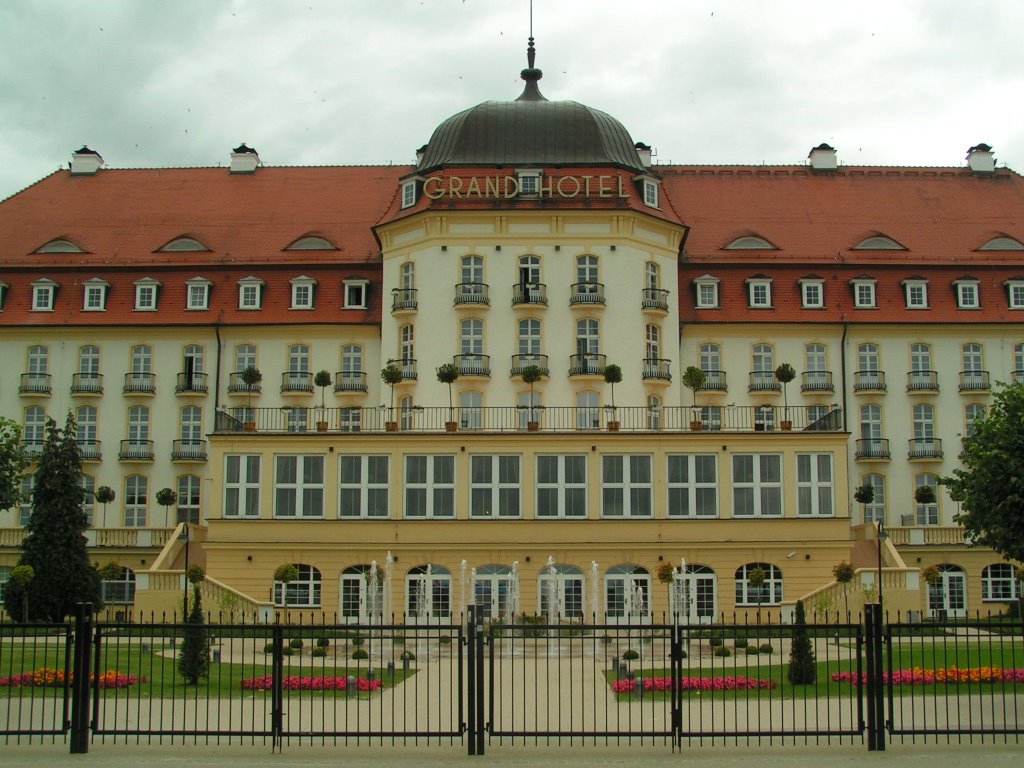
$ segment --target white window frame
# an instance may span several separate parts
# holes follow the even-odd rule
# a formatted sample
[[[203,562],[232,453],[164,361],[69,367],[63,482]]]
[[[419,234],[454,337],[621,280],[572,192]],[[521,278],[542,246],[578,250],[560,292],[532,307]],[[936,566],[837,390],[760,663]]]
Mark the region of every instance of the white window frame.
[[[232,519],[239,518],[255,519],[260,517],[260,505],[261,483],[260,474],[262,459],[261,454],[226,454],[225,458],[224,491],[224,517]]]
[[[588,471],[586,454],[537,454],[536,459],[536,497],[535,516],[539,519],[587,519],[588,490],[587,479]],[[582,466],[582,478],[577,482],[567,482],[566,477],[566,465],[568,459],[572,459],[572,464]],[[541,462],[547,463],[554,460],[556,478],[551,482],[542,482],[541,477]],[[542,491],[547,495],[553,495],[553,505],[541,504]],[[572,504],[565,503],[572,498]]]
[[[861,485],[870,486],[875,493],[871,504],[862,505],[863,523],[867,524],[872,523],[887,524],[886,511],[886,476],[879,473],[871,473],[863,476]]]
[[[84,282],[83,312],[102,312],[106,310],[106,302],[107,290],[110,284],[106,281],[99,278],[93,278]]]
[[[958,309],[980,309],[980,284],[978,280],[959,280],[953,281]]]
[[[905,305],[907,309],[929,309],[928,299],[927,280],[921,279],[907,279],[902,281],[905,293]]]
[[[209,293],[211,284],[210,280],[200,277],[196,277],[186,281],[186,310],[191,311],[204,311],[209,309]]]
[[[796,475],[797,517],[835,517],[835,475],[834,458],[831,453],[796,453]]]
[[[824,281],[819,279],[806,279],[800,281],[802,309],[813,309],[824,308]]]
[[[202,480],[198,475],[190,474],[184,474],[177,477],[177,500],[176,504],[177,522],[187,522],[198,525],[201,521],[201,498]]]
[[[366,309],[369,281],[365,279],[352,279],[343,281],[343,308],[348,309]]]
[[[414,206],[417,201],[417,180],[413,179],[402,182],[401,189],[401,208],[406,209]]]
[[[262,301],[262,289],[265,284],[263,280],[256,277],[249,276],[236,281],[239,288],[239,295],[238,306],[239,310],[253,311],[261,309]]]
[[[718,457],[714,454],[667,454],[666,459],[666,501],[668,518],[710,519],[719,517],[718,473]],[[707,480],[706,472],[708,463],[710,463],[712,478]]]
[[[32,282],[32,311],[45,312],[53,312],[55,307],[55,296],[56,288],[60,286],[55,282],[46,278]]]
[[[745,564],[738,569],[735,576],[735,606],[773,606],[781,604],[783,597],[784,582],[781,570],[772,564],[752,562]],[[760,587],[755,588],[748,585],[748,574],[759,567],[765,574],[765,580]],[[763,596],[768,599],[759,599]]]
[[[927,485],[931,486],[937,500],[930,504],[921,504],[912,499],[914,506],[914,524],[918,526],[939,526],[941,517],[941,511],[939,506],[940,496],[940,490],[937,476],[931,473],[921,473],[914,476],[914,483],[915,493],[917,488]]]
[[[973,436],[975,428],[975,423],[978,419],[983,418],[987,415],[986,405],[981,403],[969,403],[965,405],[965,426],[963,436],[965,439]]]
[[[290,279],[291,291],[291,299],[290,310],[313,310],[315,301],[315,288],[318,281],[308,276],[303,275]]]
[[[720,282],[719,278],[709,275],[704,275],[693,280],[696,296],[696,309],[718,309],[720,305],[719,292],[719,286]]]
[[[852,287],[854,298],[854,308],[872,309],[876,307],[876,281],[873,279],[856,279],[849,281]]]
[[[645,518],[653,518],[653,457],[648,454],[602,454],[600,458],[601,472],[601,516],[610,519]],[[621,513],[609,510],[609,494],[618,495]],[[613,481],[608,479],[609,470],[616,464],[621,480]],[[646,464],[646,480],[642,478]],[[639,478],[633,477],[640,474]]]
[[[124,527],[147,527],[148,491],[149,482],[147,476],[135,474],[126,477],[124,484]]]
[[[996,563],[983,567],[981,574],[981,597],[983,602],[1008,602],[1018,599],[1020,595],[1020,585],[1016,578],[1013,565],[1006,563]]]
[[[451,454],[411,454],[405,456],[403,462],[404,516],[409,519],[454,519],[456,514],[455,503],[456,473],[455,456]],[[425,478],[422,482],[409,480],[413,459],[418,463],[423,460]],[[412,492],[422,492],[423,498],[422,513],[414,509]],[[451,480],[439,479],[439,473],[449,472]]]
[[[760,518],[776,519],[784,517],[784,503],[782,483],[782,455],[773,453],[745,453],[732,455],[732,490],[733,502],[732,517],[741,519]],[[753,509],[749,513],[738,510],[739,490],[750,489]],[[747,481],[736,480],[738,463],[736,462],[749,460],[751,468],[751,480]],[[777,465],[777,481],[762,479],[767,460],[773,460]],[[768,496],[777,499],[777,511],[765,510],[765,502]]]
[[[343,454],[339,456],[339,496],[338,519],[385,519],[390,517],[390,455],[379,455]],[[358,478],[353,481],[345,480],[345,467],[346,463],[357,470]],[[371,463],[374,469],[379,470],[382,461],[384,469],[384,480],[371,480]],[[355,499],[355,509],[351,508],[346,499]],[[380,509],[379,501],[383,499],[383,510]]]
[[[274,580],[273,586],[273,602],[276,607],[311,608],[319,608],[321,604],[322,578],[320,570],[314,566],[303,564],[295,564],[298,574],[297,578],[287,583]]]
[[[1008,280],[1003,283],[1007,288],[1008,308],[1015,310],[1024,309],[1024,280]]]
[[[273,515],[275,519],[324,519],[325,456],[315,454],[281,454],[275,456],[274,467],[274,510]],[[294,462],[294,481],[282,481],[279,476],[284,465]],[[293,500],[290,505],[281,504],[289,496]],[[284,506],[291,506],[293,511],[289,512]],[[319,472],[319,481],[315,478]]]
[[[539,197],[541,193],[541,181],[542,171],[530,169],[528,170],[517,170],[518,192],[520,197],[533,199]]]
[[[159,288],[163,285],[160,281],[147,277],[134,282],[135,288],[135,302],[134,311],[145,312],[157,312]]]
[[[522,495],[522,457],[517,454],[476,454],[470,456],[470,517],[476,519],[509,518],[517,518],[521,517]],[[478,481],[478,470],[487,477]]]
[[[747,278],[746,282],[748,289],[748,307],[754,309],[765,309],[772,308],[772,278]]]

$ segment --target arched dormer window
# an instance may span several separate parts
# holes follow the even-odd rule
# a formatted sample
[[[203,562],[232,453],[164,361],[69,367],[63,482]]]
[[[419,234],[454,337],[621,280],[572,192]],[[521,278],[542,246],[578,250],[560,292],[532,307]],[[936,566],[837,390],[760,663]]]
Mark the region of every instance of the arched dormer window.
[[[1015,251],[1024,250],[1024,244],[1014,238],[1006,236],[999,236],[991,239],[977,249],[980,251]]]
[[[34,253],[85,253],[86,251],[73,241],[63,238],[57,238],[46,243],[38,248]]]
[[[751,235],[737,238],[723,248],[726,250],[778,250],[777,246],[774,245],[762,237]]]
[[[163,252],[200,252],[209,251],[210,249],[196,239],[188,236],[181,236],[170,241],[159,248],[158,251]]]
[[[319,236],[305,236],[296,240],[286,247],[285,250],[293,251],[294,250],[339,250],[336,246],[326,239]]]
[[[904,246],[887,236],[883,235],[878,235],[865,238],[850,250],[907,250]]]

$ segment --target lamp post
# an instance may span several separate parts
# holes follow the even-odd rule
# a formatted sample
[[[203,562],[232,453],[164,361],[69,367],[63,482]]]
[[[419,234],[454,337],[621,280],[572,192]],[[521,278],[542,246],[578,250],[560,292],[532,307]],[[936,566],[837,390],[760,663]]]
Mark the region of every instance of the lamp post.
[[[880,520],[877,524],[876,538],[877,542],[877,563],[878,601],[880,609],[880,614],[882,611],[883,598],[882,575],[882,546],[883,540],[887,538],[888,534],[884,530],[883,524]]]
[[[184,618],[188,617],[188,592],[189,546],[189,524],[185,522],[183,534],[179,536],[179,541],[184,541],[184,563],[185,575],[183,591]]]

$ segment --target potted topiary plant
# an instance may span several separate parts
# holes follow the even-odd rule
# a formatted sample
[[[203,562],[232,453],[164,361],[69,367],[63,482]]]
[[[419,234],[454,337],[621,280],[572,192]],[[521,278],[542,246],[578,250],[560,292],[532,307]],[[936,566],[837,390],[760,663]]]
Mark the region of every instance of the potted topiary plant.
[[[169,507],[175,504],[177,500],[177,495],[175,491],[166,487],[157,491],[155,498],[158,504],[164,507],[165,511],[165,527],[169,527]]]
[[[853,566],[846,561],[842,561],[833,567],[833,574],[836,582],[842,586],[847,617],[849,617],[848,592],[848,586],[855,576],[855,571]]]
[[[703,388],[706,382],[706,374],[701,368],[694,366],[688,366],[685,370],[682,379],[682,383],[693,392],[693,416],[690,422],[690,431],[701,431],[702,427],[700,412],[696,403],[696,396],[698,391]]]
[[[789,417],[788,404],[788,384],[796,378],[796,372],[792,365],[785,363],[781,363],[775,370],[775,377],[782,385],[784,397],[784,416],[780,424],[782,431],[788,431],[792,429],[792,422]]]
[[[937,499],[935,491],[930,485],[923,485],[915,488],[914,498],[916,503],[923,505],[928,505],[936,503]]]
[[[536,417],[536,408],[534,394],[534,384],[542,378],[542,372],[539,366],[535,365],[528,365],[523,368],[521,372],[522,381],[530,386],[530,412],[527,424],[528,431],[534,432],[539,430],[539,422]]]
[[[396,432],[398,429],[398,423],[394,419],[394,386],[402,381],[402,371],[399,365],[393,360],[389,360],[387,364],[381,371],[381,377],[384,383],[390,386],[391,390],[391,403],[385,429],[389,432]]]
[[[327,431],[328,423],[326,420],[325,394],[326,388],[332,384],[332,378],[330,374],[327,370],[319,370],[314,377],[314,384],[321,388],[321,396],[320,419],[316,423],[317,431],[323,432]]]
[[[248,396],[246,414],[246,420],[243,424],[243,429],[247,431],[255,431],[256,425],[253,415],[251,403],[252,392],[259,392],[259,385],[262,380],[262,375],[258,368],[254,366],[248,366],[241,372],[240,377],[246,388]]]
[[[607,422],[608,431],[613,432],[619,431],[619,421],[615,418],[616,410],[614,395],[614,384],[622,382],[622,371],[621,367],[615,364],[607,364],[604,370],[604,379],[611,387],[611,405],[607,407],[611,413],[611,417]]]
[[[95,493],[95,500],[99,502],[103,505],[103,515],[102,526],[105,527],[106,511],[107,504],[112,502],[116,499],[116,494],[114,490],[108,486],[100,486]]]
[[[445,363],[436,369],[437,380],[441,383],[447,384],[449,395],[449,419],[445,424],[446,431],[451,432],[457,431],[458,425],[454,418],[454,411],[452,389],[452,385],[458,378],[460,373],[458,367],[451,363]]]

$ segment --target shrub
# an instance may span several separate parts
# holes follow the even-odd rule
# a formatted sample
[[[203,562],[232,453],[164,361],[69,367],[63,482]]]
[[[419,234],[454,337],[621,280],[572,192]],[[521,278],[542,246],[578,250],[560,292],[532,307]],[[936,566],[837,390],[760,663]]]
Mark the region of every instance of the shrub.
[[[631,649],[626,651],[622,654],[623,660],[628,661],[633,661],[639,659],[639,653],[636,651]]]
[[[326,637],[319,637],[316,641],[317,648],[322,648],[324,649],[330,647],[330,639]]]
[[[734,642],[734,646],[737,648],[744,648],[748,647],[748,640],[744,638],[737,638]]]
[[[416,654],[408,650],[401,653],[399,659],[404,660],[412,661],[416,660]]]
[[[274,644],[271,640],[264,645],[263,652],[267,654],[272,654],[274,650]]]
[[[685,650],[681,650],[679,651],[680,657],[681,659],[685,659],[688,655],[686,651]]]
[[[447,635],[443,635],[438,638],[439,644],[444,645],[450,645],[452,641],[451,637]]]
[[[356,635],[349,640],[350,644],[358,648],[364,645],[366,641],[364,637]]]
[[[769,655],[774,653],[774,649],[772,645],[768,643],[763,643],[758,647],[759,653],[769,654]]]
[[[709,638],[709,645],[714,648],[718,647],[723,645],[723,638],[719,636],[716,636]]]
[[[299,638],[293,638],[288,641],[289,648],[296,650],[300,650],[304,645],[303,640]]]
[[[313,657],[322,658],[327,656],[328,651],[326,647],[318,646],[320,647],[313,648],[310,655]]]
[[[747,645],[745,651],[747,655],[758,655],[760,651],[758,647],[753,645]]]
[[[404,645],[406,639],[404,635],[397,634],[392,637],[393,644],[398,645]]]
[[[802,601],[797,601],[795,615],[795,625],[792,639],[790,661],[787,676],[790,683],[794,685],[806,685],[813,684],[816,679],[816,673],[815,656],[812,644],[807,631],[804,608]]]
[[[713,653],[714,656],[719,657],[730,657],[732,653],[729,648],[723,645],[719,645],[721,646],[716,647]]]
[[[289,657],[295,655],[295,651],[289,647],[284,647],[282,653],[283,656]]]
[[[369,654],[367,650],[362,648],[356,648],[351,655],[352,660],[364,660],[369,658]]]

